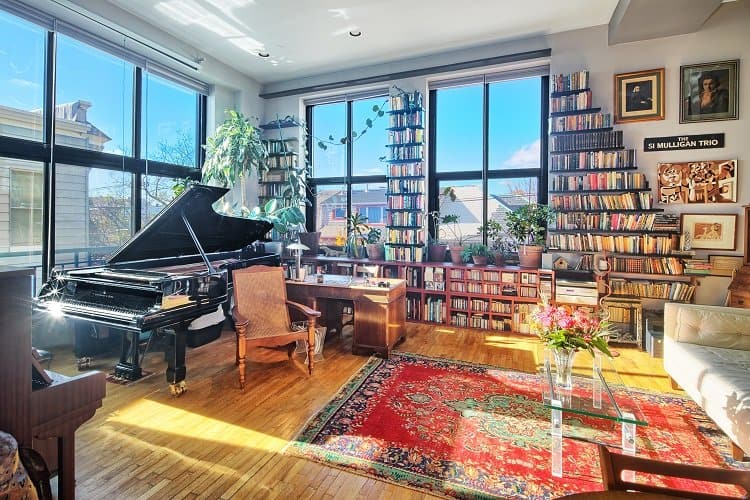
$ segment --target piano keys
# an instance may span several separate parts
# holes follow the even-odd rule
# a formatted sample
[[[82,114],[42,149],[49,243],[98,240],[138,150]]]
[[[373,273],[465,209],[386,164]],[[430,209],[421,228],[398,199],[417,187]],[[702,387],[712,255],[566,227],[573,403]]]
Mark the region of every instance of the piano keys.
[[[115,370],[116,375],[132,380],[141,377],[138,343],[142,333],[159,329],[168,334],[166,379],[173,394],[180,395],[185,389],[185,357],[187,326],[196,318],[215,311],[227,301],[231,286],[231,270],[258,264],[279,265],[279,255],[256,253],[250,246],[273,228],[269,222],[221,215],[213,210],[212,205],[229,191],[223,188],[194,184],[174,200],[131,239],[109,257],[105,265],[71,270],[54,270],[34,301],[35,310],[78,320],[84,320],[124,331],[121,359]]]

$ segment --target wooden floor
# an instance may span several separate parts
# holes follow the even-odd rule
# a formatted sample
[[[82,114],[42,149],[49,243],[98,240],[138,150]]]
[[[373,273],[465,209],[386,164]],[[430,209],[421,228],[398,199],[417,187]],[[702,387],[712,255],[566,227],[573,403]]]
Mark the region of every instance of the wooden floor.
[[[219,340],[187,352],[188,390],[180,399],[171,396],[165,381],[163,356],[157,352],[148,354],[143,366],[155,374],[128,387],[109,383],[103,408],[77,432],[76,460],[77,498],[284,498],[296,500],[300,498],[429,498],[425,494],[280,454],[281,449],[365,362],[367,358],[350,354],[351,337],[329,339],[324,348],[325,360],[317,364],[313,376],[308,378],[302,362],[288,363],[285,353],[269,351],[254,355],[248,369],[249,385],[241,392],[234,363],[234,333],[226,329]],[[476,330],[408,324],[408,337],[396,350],[489,364],[533,373],[537,368],[537,344],[534,337],[510,336]],[[615,364],[627,385],[666,392],[672,392],[660,360],[633,348],[620,348]],[[52,370],[74,375],[73,357],[69,349],[56,350]],[[112,359],[96,361],[93,368],[109,372],[114,364]]]

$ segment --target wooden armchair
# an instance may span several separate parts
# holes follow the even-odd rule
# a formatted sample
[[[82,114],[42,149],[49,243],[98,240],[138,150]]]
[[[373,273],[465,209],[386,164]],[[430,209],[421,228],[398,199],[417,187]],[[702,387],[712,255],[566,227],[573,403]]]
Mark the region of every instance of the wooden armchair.
[[[308,350],[308,372],[312,374],[314,359],[313,353],[315,341],[316,320],[321,313],[303,305],[287,300],[286,287],[282,269],[278,267],[260,266],[252,266],[247,268],[233,271],[234,305],[232,312],[235,326],[237,344],[236,349],[236,363],[239,367],[240,388],[244,388],[245,381],[246,353],[248,347],[276,347],[288,345],[288,357],[292,358],[296,340],[307,340]],[[292,331],[288,307],[294,307],[307,317],[308,327],[306,331]]]
[[[728,469],[692,465],[662,461],[610,452],[605,446],[600,444],[599,451],[602,477],[606,490],[627,491],[635,491],[645,493],[652,493],[682,498],[705,500],[750,499],[750,470]],[[744,489],[744,494],[740,496],[731,496],[709,493],[702,493],[629,481],[622,477],[623,471],[634,471],[666,477],[671,477],[695,480],[718,485],[734,485]]]

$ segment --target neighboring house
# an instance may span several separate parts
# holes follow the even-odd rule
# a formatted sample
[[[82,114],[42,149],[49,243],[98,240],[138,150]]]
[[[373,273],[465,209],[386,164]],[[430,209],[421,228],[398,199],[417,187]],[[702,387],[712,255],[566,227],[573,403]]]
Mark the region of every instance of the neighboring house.
[[[328,245],[335,245],[337,236],[341,239],[346,237],[347,228],[346,213],[347,207],[346,190],[339,191],[327,190],[325,186],[320,186],[317,201],[317,217],[321,233],[321,243]],[[362,191],[358,190],[352,192],[352,213],[359,213],[368,218],[367,224],[373,227],[381,228],[385,226],[387,214],[385,188],[378,188]]]

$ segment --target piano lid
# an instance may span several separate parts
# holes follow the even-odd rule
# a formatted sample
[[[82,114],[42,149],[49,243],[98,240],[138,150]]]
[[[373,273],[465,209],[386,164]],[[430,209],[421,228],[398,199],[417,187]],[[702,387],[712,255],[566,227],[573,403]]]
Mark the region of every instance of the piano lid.
[[[203,249],[206,253],[239,250],[261,238],[272,228],[272,224],[262,221],[222,215],[214,211],[211,205],[229,191],[225,188],[203,185],[192,185],[176,198],[128,241],[111,255],[108,260],[109,264],[188,255],[196,255],[200,253],[182,219],[182,213],[186,217]]]

